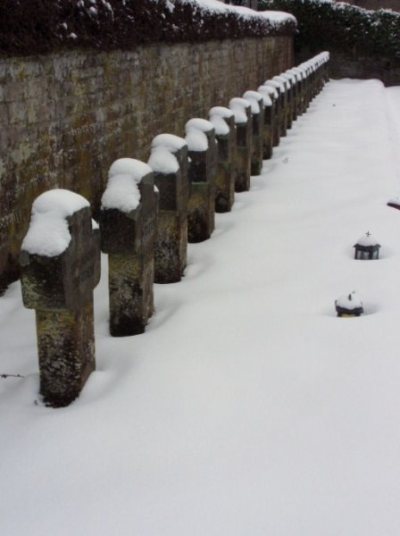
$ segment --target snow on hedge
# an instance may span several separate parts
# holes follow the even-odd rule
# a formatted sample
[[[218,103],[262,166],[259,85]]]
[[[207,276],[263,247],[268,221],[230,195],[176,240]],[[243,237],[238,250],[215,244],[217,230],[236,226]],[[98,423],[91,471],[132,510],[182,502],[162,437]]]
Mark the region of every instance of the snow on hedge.
[[[0,7],[0,52],[7,54],[29,54],[50,52],[62,48],[94,48],[98,50],[123,49],[128,50],[143,44],[158,42],[201,42],[216,39],[231,39],[272,35],[293,34],[297,25],[296,20],[291,14],[280,12],[258,12],[247,8],[228,5],[216,0],[65,0],[55,2],[54,0],[26,0],[18,2],[14,0],[2,0]]]

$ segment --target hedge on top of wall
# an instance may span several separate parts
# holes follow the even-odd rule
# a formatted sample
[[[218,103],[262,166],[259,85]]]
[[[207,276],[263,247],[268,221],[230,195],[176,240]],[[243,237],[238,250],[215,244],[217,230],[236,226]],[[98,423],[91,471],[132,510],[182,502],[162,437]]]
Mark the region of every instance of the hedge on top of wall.
[[[260,0],[259,4],[261,9],[271,9],[284,10],[293,14],[298,19],[298,33],[295,40],[296,51],[306,49],[312,52],[323,49],[340,51],[348,54],[377,57],[384,57],[400,65],[400,13],[387,10],[370,11],[357,6],[341,2],[337,3],[327,0]]]
[[[139,45],[157,42],[175,43],[180,42],[199,42],[214,39],[257,37],[272,35],[286,35],[295,32],[296,23],[293,17],[287,16],[277,23],[261,13],[247,11],[217,3],[209,7],[202,5],[201,0],[0,0],[0,55],[27,55],[69,48],[92,48],[100,50],[125,49],[130,50]]]

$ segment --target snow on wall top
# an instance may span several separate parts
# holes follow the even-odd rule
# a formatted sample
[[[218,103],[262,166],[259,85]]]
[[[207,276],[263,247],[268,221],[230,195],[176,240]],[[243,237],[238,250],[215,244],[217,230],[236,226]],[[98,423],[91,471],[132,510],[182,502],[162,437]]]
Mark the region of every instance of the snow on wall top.
[[[184,3],[195,5],[197,4],[203,10],[212,13],[232,13],[241,18],[249,20],[261,17],[265,19],[270,23],[275,25],[279,25],[289,20],[296,24],[296,20],[294,16],[288,13],[280,11],[256,11],[247,7],[230,5],[217,0],[180,0]]]
[[[37,255],[49,257],[57,256],[63,253],[68,247],[71,240],[67,219],[69,217],[83,208],[90,207],[89,202],[82,196],[68,190],[60,189],[55,189],[45,192],[37,197],[32,206],[32,212],[30,225],[27,233],[22,243],[21,249],[32,255]]]

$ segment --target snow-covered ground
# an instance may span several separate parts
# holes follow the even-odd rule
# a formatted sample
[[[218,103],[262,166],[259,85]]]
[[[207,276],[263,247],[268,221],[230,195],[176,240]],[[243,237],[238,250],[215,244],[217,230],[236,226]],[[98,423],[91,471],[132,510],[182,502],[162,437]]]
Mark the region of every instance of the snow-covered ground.
[[[251,192],[238,194],[232,213],[217,216],[216,232],[209,241],[189,247],[189,264],[183,282],[155,288],[157,312],[144,335],[119,340],[108,337],[107,316],[106,264],[96,296],[97,371],[93,373],[80,398],[67,409],[51,410],[38,403],[38,374],[33,313],[22,308],[19,285],[15,283],[0,301],[0,373],[22,374],[24,378],[0,379],[0,536],[398,536],[400,532],[400,211],[385,206],[388,199],[400,193],[400,88],[385,89],[378,81],[331,81],[289,132],[271,161],[265,162],[263,174],[252,179]],[[336,318],[333,300],[354,290],[362,297],[366,314],[358,319]],[[382,244],[380,261],[353,261],[353,244],[368,230]]]

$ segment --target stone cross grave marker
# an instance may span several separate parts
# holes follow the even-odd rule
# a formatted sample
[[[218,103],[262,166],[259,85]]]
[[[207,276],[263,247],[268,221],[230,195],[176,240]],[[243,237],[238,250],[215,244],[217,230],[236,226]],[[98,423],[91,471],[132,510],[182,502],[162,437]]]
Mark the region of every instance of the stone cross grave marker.
[[[232,98],[229,104],[229,108],[234,112],[234,116],[236,128],[236,150],[235,167],[236,171],[235,182],[235,191],[240,192],[250,190],[251,163],[252,149],[252,122],[251,105],[249,101],[241,98]]]
[[[293,117],[294,101],[291,81],[283,74],[278,76],[274,76],[272,80],[282,84],[282,89],[284,93],[284,98],[285,106],[284,104],[285,114],[285,124],[286,130],[290,129],[292,125]]]
[[[20,258],[22,293],[24,305],[28,308],[35,309],[40,373],[40,392],[46,405],[57,407],[66,406],[78,397],[88,377],[95,367],[95,351],[93,317],[93,290],[100,280],[100,239],[98,229],[93,230],[90,205],[83,197],[67,190],[55,189],[41,194],[33,203],[31,223],[22,244]]]
[[[190,162],[189,163],[189,175],[190,191],[188,209],[188,240],[193,243],[203,241],[209,238],[214,230],[215,220],[215,178],[217,162],[217,144],[214,126],[208,120],[197,118],[193,118],[187,122],[185,127],[186,133],[186,141],[188,145]]]
[[[262,85],[273,88],[277,91],[278,95],[276,114],[276,123],[279,130],[279,138],[286,136],[286,116],[285,99],[285,95],[284,91],[283,84],[275,80],[268,80]]]
[[[100,216],[101,244],[102,251],[108,254],[109,274],[110,332],[112,336],[125,336],[143,333],[146,325],[154,310],[153,288],[154,276],[154,246],[156,234],[158,197],[155,191],[152,169],[146,163],[130,158],[122,158],[115,161],[110,168],[108,183],[102,197]]]
[[[210,109],[209,113],[210,121],[214,126],[218,143],[216,179],[216,185],[215,208],[216,212],[226,212],[230,211],[234,203],[235,181],[235,162],[236,140],[236,129],[233,111],[228,108],[218,106]]]
[[[275,100],[273,94],[270,93],[274,91],[272,88],[265,86],[260,86],[257,91],[263,96],[264,108],[264,115],[263,138],[263,159],[269,159],[273,156],[274,138],[275,109]]]
[[[263,96],[259,93],[255,91],[247,91],[242,97],[250,102],[252,114],[252,146],[251,169],[251,175],[258,175],[261,173],[263,158],[263,138],[264,118],[265,114]]]
[[[189,194],[188,171],[188,149],[185,139],[169,134],[160,134],[152,140],[152,152],[148,162],[154,173],[154,182],[159,191],[159,210],[157,222],[157,233],[155,247],[155,283],[170,283],[180,281],[186,266],[188,234],[188,204]]]
[[[270,115],[271,119],[272,137],[272,146],[275,147],[279,145],[280,141],[280,132],[279,119],[280,115],[279,106],[280,105],[279,98],[279,93],[275,88],[270,85],[260,85],[257,91],[263,94],[268,95],[272,102]],[[268,111],[265,115],[268,116]]]

